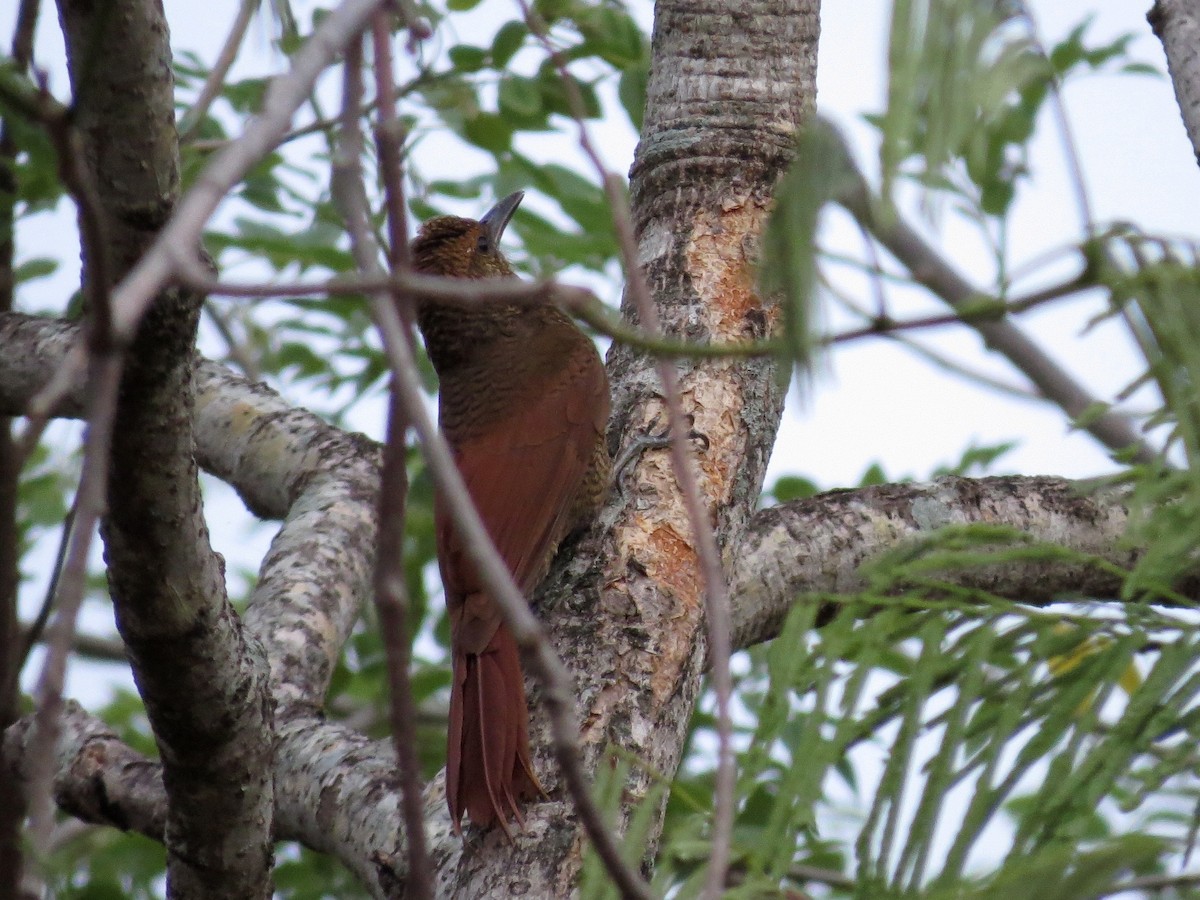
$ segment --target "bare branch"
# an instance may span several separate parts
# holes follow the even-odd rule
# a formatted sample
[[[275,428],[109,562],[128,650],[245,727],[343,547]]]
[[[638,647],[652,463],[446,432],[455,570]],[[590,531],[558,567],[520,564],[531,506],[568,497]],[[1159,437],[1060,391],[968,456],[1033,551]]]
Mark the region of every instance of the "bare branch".
[[[225,594],[223,563],[209,546],[193,449],[193,354],[203,297],[189,291],[159,291],[147,297],[146,316],[131,321],[128,333],[116,334],[107,291],[145,252],[155,231],[171,216],[179,181],[177,138],[173,128],[144,128],[145,119],[172,122],[174,103],[167,29],[160,5],[131,4],[118,19],[92,4],[68,2],[60,10],[75,101],[71,123],[79,129],[70,165],[78,167],[84,261],[84,292],[88,302],[87,351],[93,369],[88,438],[77,515],[61,589],[58,635],[64,656],[70,650],[72,617],[82,595],[87,543],[95,515],[101,511],[109,585],[117,622],[165,766],[163,780],[169,800],[166,823],[168,889],[172,897],[210,896],[217,892],[261,897],[270,891],[272,854],[272,741],[265,660],[259,645],[248,642]],[[98,48],[122,61],[122,66],[97,66]],[[47,734],[44,751],[52,761],[57,736]],[[61,688],[47,679],[47,691]]]
[[[420,771],[414,741],[415,711],[408,669],[410,638],[407,626],[408,601],[403,560],[407,490],[407,415],[393,379],[378,505],[379,533],[375,566],[375,601],[385,650],[389,685],[391,733],[402,784],[402,810],[406,827],[409,870],[405,894],[419,900],[432,896],[432,870],[427,851]],[[367,275],[380,273],[379,251],[370,228],[370,214],[361,167],[363,141],[356,112],[362,97],[362,46],[357,42],[347,48],[344,69],[341,130],[333,164],[331,195],[345,222],[358,269]],[[397,147],[385,141],[379,156],[388,183],[387,200],[393,266],[408,262]],[[381,136],[396,125],[391,99],[391,56],[387,13],[377,13],[372,22],[374,64],[382,119],[377,132]],[[411,324],[404,321],[402,340],[411,347]]]
[[[224,86],[225,79],[236,58],[254,13],[260,4],[259,0],[241,0],[237,14],[219,54],[194,103],[181,118],[178,125],[180,143],[185,144],[191,141],[211,106]]]
[[[17,604],[18,599],[20,538],[18,514],[18,490],[21,462],[10,419],[0,415],[0,733],[17,719],[21,711],[20,673],[23,666]],[[18,152],[9,121],[0,122],[0,314],[11,311],[15,298],[15,252],[14,233],[17,190],[15,167]],[[22,836],[27,803],[15,779],[0,779],[0,896],[19,896],[24,869]],[[34,35],[39,9],[39,0],[20,0],[11,46],[12,63],[17,73],[23,73],[31,63]]]
[[[119,342],[131,341],[141,317],[160,290],[174,277],[189,273],[194,281],[199,267],[195,254],[201,232],[216,207],[254,164],[272,150],[287,132],[294,111],[307,100],[317,78],[333,62],[343,46],[362,32],[374,11],[387,0],[346,0],[325,18],[293,58],[290,72],[273,80],[265,96],[261,113],[250,122],[242,136],[219,152],[184,198],[153,244],[113,291],[113,338]],[[62,373],[31,403],[31,416],[55,407],[72,385],[83,367],[83,351],[78,348],[67,357]]]
[[[955,309],[967,308],[987,295],[971,286],[949,263],[897,214],[886,217],[876,216],[877,204],[863,175],[839,133],[838,140],[844,155],[844,171],[851,177],[852,185],[840,192],[837,201],[869,230],[928,290]],[[1032,381],[1047,399],[1060,406],[1073,420],[1091,412],[1099,402],[1092,396],[1013,323],[1006,321],[979,321],[969,323],[978,331],[990,348],[1002,354]],[[1089,419],[1082,426],[1106,447],[1119,452],[1132,450],[1137,461],[1145,462],[1156,458],[1156,453],[1138,434],[1124,416],[1110,410]]]
[[[779,355],[783,346],[778,340],[734,341],[715,343],[693,343],[650,334],[619,319],[588,289],[547,280],[528,282],[512,279],[472,279],[468,285],[459,279],[408,272],[395,272],[390,275],[362,275],[352,278],[343,276],[321,281],[290,283],[234,283],[209,279],[197,273],[189,273],[184,279],[186,284],[207,294],[250,298],[369,294],[387,290],[397,293],[414,293],[467,307],[494,302],[540,304],[550,301],[590,326],[595,331],[616,341],[655,356],[678,358],[740,358]]]
[[[1156,892],[1173,891],[1178,888],[1187,888],[1200,884],[1200,872],[1139,876],[1114,884],[1100,893],[1092,895],[1091,900],[1102,900],[1102,898],[1137,892]]]
[[[53,749],[57,743],[64,681],[76,620],[85,592],[87,558],[97,520],[104,512],[110,448],[120,372],[120,359],[112,350],[109,290],[110,231],[105,221],[106,215],[94,183],[94,174],[86,169],[83,141],[71,117],[54,107],[44,86],[39,97],[39,113],[56,150],[60,176],[77,205],[83,246],[88,267],[84,287],[89,304],[86,338],[89,352],[89,429],[87,451],[70,527],[64,529],[65,556],[61,574],[55,577],[57,592],[54,604],[58,611],[47,635],[47,653],[34,692],[37,709],[34,736],[34,766],[28,794],[31,820],[30,833],[33,850],[43,865],[47,862],[54,824],[54,805],[51,792]],[[46,418],[31,420],[23,449],[27,455]]]
[[[946,479],[931,485],[884,486],[830,494],[760,512],[744,544],[736,549],[735,596],[748,600],[735,608],[735,641],[739,648],[770,636],[797,597],[850,592],[862,587],[857,572],[862,562],[921,538],[944,523],[983,521],[1027,532],[1033,541],[1051,540],[1069,550],[1060,563],[1038,562],[945,573],[947,582],[986,589],[1022,602],[1043,603],[1074,592],[1103,596],[1120,585],[1111,568],[1132,565],[1134,554],[1113,549],[1126,520],[1117,495],[1085,496],[1063,479],[999,478],[995,479]],[[403,854],[396,855],[399,796],[393,777],[394,759],[382,746],[295,707],[279,723],[280,748],[276,758],[278,839],[299,839],[312,848],[337,855],[381,896],[380,877],[403,880]],[[66,704],[64,741],[59,746],[55,792],[61,807],[89,821],[103,822],[161,838],[166,806],[158,766],[121,746],[109,728],[73,704]],[[425,802],[439,854],[460,843],[451,836],[440,792],[431,791]],[[5,736],[4,763],[28,766],[28,718]],[[1110,568],[1085,563],[1094,552],[1101,553]],[[1199,584],[1183,586],[1200,597]],[[1070,553],[1084,557],[1072,563]]]
[[[1194,49],[1200,45],[1200,16],[1194,4],[1185,0],[1156,0],[1146,17],[1163,45],[1169,72],[1186,132],[1191,142],[1196,159],[1200,161],[1200,68]]]
[[[1031,545],[1057,546],[1065,551],[1053,558],[945,572],[944,580],[1029,604],[1045,604],[1064,597],[1119,597],[1123,572],[1134,566],[1139,552],[1122,544],[1128,517],[1120,491],[1094,489],[1059,478],[1012,477],[973,479],[954,477],[923,485],[887,485],[824,494],[759,511],[739,548],[732,574],[733,593],[737,600],[734,610],[734,645],[741,649],[774,637],[790,609],[797,603],[821,602],[822,596],[860,592],[865,584],[859,572],[863,564],[892,549],[927,538],[940,527],[984,522],[1008,527],[1024,535]],[[1176,587],[1187,596],[1200,596],[1200,581],[1193,579]]]

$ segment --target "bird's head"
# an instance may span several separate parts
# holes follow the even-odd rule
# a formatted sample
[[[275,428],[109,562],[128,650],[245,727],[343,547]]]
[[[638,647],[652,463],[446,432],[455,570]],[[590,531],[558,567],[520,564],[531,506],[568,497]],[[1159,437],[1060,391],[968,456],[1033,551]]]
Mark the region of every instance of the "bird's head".
[[[505,229],[523,198],[523,191],[518,191],[500,200],[479,221],[453,216],[438,216],[424,223],[412,244],[412,258],[415,270],[425,274],[472,278],[513,276],[513,270],[500,250],[500,240]]]

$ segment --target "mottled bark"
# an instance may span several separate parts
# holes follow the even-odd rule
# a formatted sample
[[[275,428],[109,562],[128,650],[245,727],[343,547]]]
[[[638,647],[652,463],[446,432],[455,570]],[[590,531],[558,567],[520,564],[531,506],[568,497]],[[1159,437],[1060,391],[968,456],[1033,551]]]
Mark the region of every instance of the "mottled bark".
[[[115,617],[164,763],[163,781],[169,801],[165,823],[168,893],[172,898],[265,897],[271,893],[273,787],[271,717],[264,656],[259,646],[244,639],[241,625],[225,594],[223,562],[210,548],[193,451],[193,353],[202,297],[185,290],[167,290],[156,298],[126,353],[110,448],[107,511],[101,526]],[[121,279],[144,253],[172,212],[178,197],[178,160],[168,28],[159,2],[138,0],[96,4],[86,0],[59,0],[75,103],[76,117],[103,224],[102,242],[84,245],[84,280],[89,298]]]
[[[381,897],[397,890],[404,876],[403,837],[399,832],[398,794],[389,747],[314,716],[309,703],[323,692],[327,675],[304,675],[306,667],[325,674],[369,582],[369,551],[373,533],[372,504],[379,448],[357,436],[344,436],[307,412],[291,408],[273,392],[202,360],[197,368],[197,457],[235,487],[261,515],[278,517],[293,509],[265,568],[252,616],[276,661],[278,695],[293,698],[277,714],[278,751],[275,761],[277,838],[295,839],[339,858]],[[1117,495],[1090,496],[1060,478],[947,479],[932,485],[884,486],[830,493],[756,512],[740,541],[729,553],[735,636],[740,647],[773,636],[784,613],[800,596],[861,588],[857,567],[944,524],[985,521],[1128,567],[1134,559],[1117,541],[1126,516]],[[56,785],[60,806],[87,819],[159,835],[167,806],[158,767],[119,745],[104,726],[76,707],[68,711]],[[1,317],[0,389],[0,413],[12,410],[54,371],[74,327],[13,314]],[[1110,595],[1117,585],[1093,567],[1034,562],[946,576],[1027,603],[1078,593]],[[429,788],[426,806],[433,850],[445,893],[452,893],[463,870],[486,874],[492,844],[472,845],[464,858],[461,843],[450,836],[439,781]],[[570,853],[572,844],[555,844],[569,819],[538,815],[526,839]],[[573,600],[559,599],[550,617],[578,616],[576,639],[583,648],[586,628],[597,626]],[[24,721],[7,734],[6,764],[20,766]],[[569,805],[558,801],[550,809],[563,818]],[[631,629],[624,639],[627,645],[643,635]],[[320,585],[340,585],[328,596]]]
[[[1117,543],[1126,515],[1116,494],[1092,498],[1064,479],[1015,477],[974,480],[953,477],[930,485],[892,485],[829,493],[758,512],[735,554],[741,562],[731,570],[737,645],[773,637],[783,615],[799,597],[860,589],[859,566],[920,539],[942,525],[985,522],[1022,531],[1032,540],[1050,542],[1080,554],[1094,553],[1119,566],[1130,566],[1137,557]],[[399,791],[391,747],[305,711],[296,703],[276,720],[279,744],[275,762],[276,838],[294,840],[338,858],[380,897],[396,896],[404,880],[404,846],[398,816]],[[75,704],[68,704],[58,756],[55,795],[61,808],[83,819],[161,838],[167,805],[159,763],[146,760],[119,742],[108,727]],[[1086,564],[1037,561],[946,573],[947,582],[985,589],[1012,600],[1035,604],[1084,593],[1104,597],[1118,586],[1115,579]],[[464,846],[450,831],[439,781],[426,793],[427,824],[443,893],[452,893],[462,870],[485,877],[492,841]],[[570,852],[558,829],[568,823],[565,804],[554,804],[558,818],[549,818],[541,806],[525,839]],[[282,446],[267,437],[260,445],[244,447],[248,452],[232,479],[257,477]],[[25,719],[5,734],[3,763],[18,775],[29,760],[23,755],[31,723]],[[529,886],[525,871],[512,868],[495,889],[516,890]],[[338,546],[339,536],[331,531],[318,539],[326,547]],[[228,432],[214,424],[212,441]],[[333,554],[324,553],[324,567],[335,563]],[[233,392],[241,380],[229,375]]]
[[[1161,40],[1185,129],[1197,159],[1200,163],[1200,49],[1200,13],[1194,0],[1156,0],[1147,17],[1155,33]]]
[[[379,456],[374,443],[338,431],[209,362],[187,364],[194,299],[177,296],[148,320],[164,346],[138,346],[113,462],[124,479],[105,533],[123,628],[151,709],[173,699],[170,715],[152,717],[169,769],[139,758],[78,707],[68,707],[55,787],[60,806],[82,817],[161,837],[188,798],[178,779],[200,770],[179,768],[178,734],[214,758],[214,714],[245,712],[251,751],[269,723],[277,752],[251,770],[225,758],[221,765],[262,789],[232,796],[234,818],[255,809],[277,838],[292,838],[341,859],[379,897],[399,896],[404,886],[404,851],[392,750],[319,716],[331,670],[370,586]],[[754,289],[753,264],[775,181],[791,158],[795,131],[813,109],[818,7],[807,0],[724,2],[674,0],[658,3],[646,124],[631,180],[641,260],[668,332],[692,340],[730,341],[772,333],[778,310]],[[697,450],[704,497],[731,575],[737,644],[769,638],[798,594],[854,589],[860,563],[952,521],[989,521],[1127,563],[1114,538],[1125,514],[1117,501],[1080,499],[1064,481],[1031,479],[963,480],[831,494],[757,513],[754,509],[782,406],[784,386],[769,360],[679,361],[684,406],[707,441]],[[631,496],[614,497],[595,527],[561,558],[541,596],[540,612],[577,682],[585,751],[593,765],[611,742],[646,762],[648,771],[674,772],[705,664],[703,596],[695,545],[666,452],[653,449],[639,459]],[[428,789],[425,805],[442,896],[567,896],[576,882],[583,843],[581,829],[549,757],[534,691],[535,740],[550,801],[530,807],[528,827],[511,847],[497,831],[460,842],[449,832],[439,780]],[[262,568],[243,633],[223,602],[221,578],[203,532],[187,430],[192,420],[199,462],[235,486],[255,513],[286,519]],[[19,411],[61,359],[71,327],[0,314],[0,414]],[[615,450],[661,415],[662,401],[651,361],[622,347],[609,358],[615,396],[610,442]],[[1087,568],[1032,566],[972,574],[997,594],[1032,601],[1075,590],[1101,593],[1112,588]],[[174,175],[156,173],[108,211],[133,245],[169,211]],[[197,696],[172,697],[150,682],[167,665],[166,646],[202,682],[177,685]],[[3,759],[8,771],[22,772],[27,720],[6,730]],[[264,717],[255,644],[264,645],[276,711],[273,723]],[[103,130],[92,138],[96,164],[130,159]],[[645,799],[651,783],[640,768],[625,787],[625,815]],[[259,867],[267,837],[239,832]],[[136,154],[155,154],[157,128],[142,128],[149,143]],[[107,3],[117,18],[133,6]],[[653,854],[660,821],[645,848]]]
[[[10,417],[0,415],[0,734],[19,716],[19,674],[21,642],[17,614],[17,600],[20,536],[18,532],[17,505],[19,466]],[[0,123],[0,315],[12,309],[14,296],[14,252],[13,229],[17,187],[13,166],[16,150],[6,127]],[[21,841],[25,804],[17,783],[10,779],[0,779],[0,897],[19,897],[23,868]]]
[[[1056,477],[1013,477],[979,479],[943,478],[931,484],[886,485],[827,493],[758,511],[741,542],[731,571],[735,646],[742,649],[775,637],[787,613],[797,603],[820,602],[820,595],[857,593],[867,587],[860,569],[887,552],[924,540],[940,528],[978,523],[1008,528],[1020,533],[1017,542],[1055,546],[1068,552],[1060,557],[970,568],[944,573],[948,583],[974,588],[1022,603],[1040,605],[1067,597],[1116,598],[1122,581],[1114,570],[1088,561],[1087,556],[1127,571],[1136,563],[1140,552],[1122,541],[1128,521],[1123,492],[1070,482]],[[1188,596],[1200,596],[1200,583],[1193,579],[1175,587]],[[999,542],[996,549],[1013,545]]]
[[[657,3],[645,128],[631,175],[632,202],[640,256],[666,331],[693,340],[745,339],[772,331],[776,308],[755,292],[753,263],[775,182],[791,159],[796,130],[814,106],[818,5],[802,1],[738,3],[678,1]],[[638,460],[634,495],[614,498],[598,524],[552,574],[538,607],[554,645],[575,677],[584,753],[594,765],[610,743],[643,761],[625,786],[623,816],[640,806],[653,786],[648,771],[673,772],[678,764],[705,661],[702,581],[696,547],[666,450],[653,450]],[[708,440],[699,457],[701,491],[722,549],[736,542],[754,507],[782,408],[784,388],[770,361],[678,362],[684,410]],[[519,888],[532,896],[566,896],[577,880],[583,843],[581,829],[548,754],[535,689],[533,728],[540,774],[553,799],[531,809],[531,827],[510,849],[495,833],[469,844],[457,874],[441,890],[456,896],[497,896]],[[614,390],[610,445],[616,449],[665,415],[653,360],[618,346],[610,354],[609,371]],[[661,822],[655,822],[644,851],[653,855]]]

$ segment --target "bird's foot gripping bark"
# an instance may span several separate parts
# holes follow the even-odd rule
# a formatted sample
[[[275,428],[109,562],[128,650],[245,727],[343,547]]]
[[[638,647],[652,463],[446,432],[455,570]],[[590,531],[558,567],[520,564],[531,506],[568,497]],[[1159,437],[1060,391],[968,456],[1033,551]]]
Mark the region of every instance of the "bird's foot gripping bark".
[[[669,424],[656,432],[660,421],[659,416],[655,415],[651,420],[646,429],[635,436],[618,455],[613,465],[613,481],[619,495],[626,496],[625,476],[631,473],[645,451],[670,447],[674,439],[671,434]],[[702,451],[708,450],[710,443],[706,435],[693,428],[694,416],[688,413],[686,417],[689,430],[686,435],[687,439],[696,441]]]

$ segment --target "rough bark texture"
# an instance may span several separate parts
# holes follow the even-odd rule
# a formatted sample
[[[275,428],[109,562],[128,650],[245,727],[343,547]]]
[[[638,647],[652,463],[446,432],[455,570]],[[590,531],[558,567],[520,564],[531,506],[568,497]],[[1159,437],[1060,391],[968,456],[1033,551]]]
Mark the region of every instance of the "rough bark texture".
[[[1157,0],[1148,14],[1148,20],[1162,43],[1184,126],[1198,161],[1200,163],[1200,48],[1200,13],[1194,0]]]
[[[856,593],[866,587],[861,568],[884,553],[928,537],[940,527],[978,523],[1003,526],[1018,532],[1029,543],[1051,545],[1128,570],[1137,561],[1138,551],[1121,543],[1128,519],[1121,491],[1103,490],[1050,477],[1010,477],[974,479],[955,477],[924,485],[884,485],[856,490],[834,491],[757,512],[739,547],[732,573],[734,647],[743,648],[776,637],[787,613],[797,602],[821,602],[820,595]],[[1072,559],[1062,559],[977,567],[945,574],[947,581],[1037,606],[1067,597],[1117,597],[1122,581],[1113,571],[1081,559]],[[1200,585],[1188,583],[1176,586],[1187,595],[1195,595]]]
[[[950,523],[985,522],[1024,531],[1032,540],[1052,542],[1081,554],[1095,552],[1111,563],[1128,567],[1135,557],[1116,542],[1126,517],[1117,497],[1091,498],[1063,479],[1014,477],[975,480],[954,478],[927,485],[882,486],[827,494],[758,512],[736,554],[741,561],[732,571],[738,646],[773,637],[786,610],[809,594],[861,588],[857,567]],[[395,896],[403,882],[404,848],[398,817],[399,790],[390,745],[303,712],[299,703],[285,720],[276,722],[279,743],[275,766],[277,839],[294,839],[340,860],[380,897]],[[83,819],[161,838],[168,808],[159,764],[145,759],[119,742],[108,727],[75,704],[68,704],[58,754],[55,795],[60,808]],[[947,581],[987,589],[1009,599],[1037,603],[1084,593],[1105,597],[1119,585],[1090,566],[1038,562],[946,574]],[[427,824],[443,890],[452,891],[455,868],[485,869],[490,843],[462,845],[451,833],[439,782],[426,793]],[[30,760],[24,755],[30,722],[28,717],[7,731],[2,755],[6,768],[18,776]],[[567,852],[570,848],[553,829],[564,822],[539,815],[527,837]],[[260,460],[247,458],[242,468],[229,474],[234,479],[262,477]],[[512,868],[504,890],[518,890],[530,885],[522,870]],[[318,538],[324,546],[336,546],[339,537],[331,532]],[[215,425],[208,439],[218,443],[223,432]],[[1200,585],[1183,585],[1190,596],[1200,595]],[[271,450],[260,447],[256,452],[271,459]],[[228,376],[234,391],[239,378]]]
[[[19,466],[10,417],[0,415],[0,734],[18,718],[20,697],[19,673],[21,641],[17,615],[17,591],[20,578],[18,554],[21,539],[18,533],[17,504]],[[0,779],[0,897],[18,897],[23,869],[21,849],[22,826],[25,815],[25,804],[17,783],[11,779]],[[4,126],[0,123],[0,315],[12,309],[14,251],[13,234],[16,187],[12,164],[15,151]]]
[[[754,291],[753,261],[775,182],[791,158],[795,131],[814,105],[818,20],[815,2],[679,2],[657,3],[645,130],[635,159],[631,185],[639,254],[667,332],[693,340],[745,338],[769,333],[776,315],[771,304]],[[705,661],[702,582],[695,544],[666,450],[647,452],[637,464],[635,496],[614,498],[601,521],[551,577],[539,608],[554,644],[575,676],[584,750],[593,765],[610,743],[646,762],[624,787],[625,814],[643,803],[652,785],[646,771],[675,771]],[[708,440],[699,460],[701,489],[722,548],[736,541],[752,510],[775,434],[785,392],[768,361],[679,363],[684,410]],[[442,883],[443,893],[466,897],[502,895],[519,889],[533,896],[566,896],[576,881],[583,841],[578,822],[549,757],[534,690],[534,743],[551,801],[531,809],[530,829],[509,849],[495,833],[468,843],[458,871]],[[621,447],[664,412],[653,361],[617,347],[610,355],[609,372],[614,391],[610,446]],[[660,822],[650,832],[645,853],[653,854]]]
[[[223,563],[209,545],[193,448],[193,354],[202,296],[172,289],[157,297],[127,351],[114,424],[109,465],[108,510],[101,526],[115,615],[165,765],[162,776],[169,802],[165,825],[168,895],[175,898],[264,897],[271,893],[273,787],[271,717],[263,650],[247,640],[225,593]],[[75,100],[76,120],[102,211],[104,242],[85,249],[84,282],[119,280],[148,248],[178,200],[178,162],[168,28],[159,2],[140,0],[95,4],[87,0],[62,0],[59,6]]]
[[[265,565],[250,618],[272,654],[276,693],[282,700],[277,718],[275,835],[335,855],[382,898],[399,889],[404,873],[404,845],[397,813],[399,797],[390,747],[315,716],[311,705],[324,689],[330,659],[342,642],[369,583],[378,448],[358,436],[342,434],[310,414],[287,406],[275,393],[208,361],[197,365],[196,453],[205,466],[232,484],[262,516],[279,517],[292,510]],[[894,485],[835,492],[757,512],[729,557],[736,642],[740,647],[773,636],[786,610],[807,595],[856,590],[859,565],[945,524],[976,521],[1010,526],[1038,541],[1052,542],[1126,567],[1134,560],[1117,540],[1126,516],[1117,495],[1091,495],[1058,478],[945,479],[933,485]],[[167,809],[160,767],[118,743],[106,726],[74,705],[67,708],[55,793],[61,808],[86,819],[161,837]],[[0,318],[0,413],[18,410],[29,389],[49,378],[70,342],[74,326],[12,314]],[[1093,567],[1040,563],[947,575],[1024,602],[1044,602],[1066,594],[1111,595],[1118,586]],[[455,866],[484,867],[488,855],[476,843],[465,848],[451,836],[439,782],[429,788],[426,805],[432,846],[445,891],[453,891]],[[7,766],[20,767],[28,719],[8,730],[3,757]],[[553,835],[555,824],[539,817],[527,839]],[[1200,595],[1200,585],[1180,585],[1191,596]],[[642,635],[629,630],[626,642]]]
[[[753,289],[753,260],[774,183],[790,158],[795,130],[813,107],[818,23],[815,3],[794,1],[782,7],[764,0],[732,11],[725,3],[662,3],[658,8],[646,133],[634,169],[633,194],[640,253],[668,331],[691,338],[720,340],[767,334],[773,327],[775,312]],[[544,609],[553,639],[577,677],[586,751],[594,763],[610,740],[667,773],[676,767],[704,663],[703,600],[694,543],[666,454],[653,451],[640,460],[638,495],[612,503],[596,533],[579,546],[571,566],[560,569],[547,590]],[[702,489],[724,547],[745,527],[763,475],[783,401],[783,388],[767,362],[753,361],[683,365],[680,372],[685,408],[708,440],[700,461]],[[535,896],[561,896],[570,891],[579,869],[582,837],[568,800],[556,792],[553,801],[533,808],[530,826],[512,849],[496,833],[461,844],[434,840],[443,894],[475,897],[522,891]],[[647,427],[662,407],[651,361],[618,351],[610,363],[617,389],[613,444]],[[294,661],[297,673],[334,655],[345,634],[335,613],[321,629],[312,617],[268,648],[270,659]],[[326,678],[308,672],[294,700],[318,699]],[[630,810],[644,798],[650,783],[640,774],[625,792]],[[543,751],[541,769],[553,794],[559,782]],[[272,667],[276,689],[294,681]],[[320,638],[315,650],[306,644],[312,634]]]
[[[68,705],[57,755],[56,798],[63,809],[83,818],[169,840],[173,891],[217,897],[206,876],[225,866],[220,894],[261,892],[271,838],[294,839],[341,859],[380,898],[403,894],[404,846],[392,748],[322,719],[320,708],[336,658],[370,589],[379,458],[376,444],[338,431],[210,362],[190,360],[195,298],[161,298],[147,325],[157,341],[135,347],[114,454],[114,503],[106,531],[114,597],[167,766],[142,759],[78,706]],[[754,291],[753,261],[775,181],[791,157],[794,133],[814,106],[818,7],[808,0],[671,1],[658,3],[645,133],[633,169],[632,194],[640,257],[668,332],[692,340],[733,340],[768,335],[777,323],[774,306]],[[1125,514],[1117,500],[1082,498],[1059,479],[990,479],[836,493],[753,513],[782,405],[784,386],[768,361],[678,362],[684,406],[707,443],[697,450],[702,490],[731,575],[737,646],[768,638],[798,595],[855,589],[858,565],[946,523],[991,521],[1128,565],[1115,540]],[[614,496],[595,527],[560,558],[541,597],[540,612],[577,682],[585,751],[594,765],[611,742],[646,762],[646,771],[674,772],[705,664],[702,585],[695,545],[665,450],[640,458],[631,496]],[[77,80],[99,113],[85,125],[122,271],[169,211],[175,187],[173,161],[155,163],[172,144],[169,91],[151,96],[142,81],[170,80],[164,30],[153,2],[63,2]],[[567,896],[576,883],[584,837],[549,755],[534,692],[534,741],[550,801],[530,807],[528,827],[511,847],[497,831],[460,841],[451,835],[440,780],[426,792],[427,823],[441,897]],[[199,463],[235,486],[253,512],[285,520],[261,570],[243,629],[224,602],[221,572],[207,546],[191,454],[192,439]],[[67,325],[0,313],[0,415],[18,413],[60,362],[75,330]],[[661,390],[651,361],[618,347],[608,365],[616,389],[610,443],[615,450],[662,416]],[[1076,590],[1103,595],[1114,587],[1086,567],[1033,565],[971,575],[996,593],[1033,602]],[[5,730],[2,757],[5,776],[27,770],[27,718]],[[120,84],[94,85],[93,46],[122,61]],[[650,782],[640,768],[624,788],[625,815],[646,799]],[[114,95],[122,91],[162,114],[130,123]],[[94,19],[96,7],[129,48],[118,51]],[[247,850],[243,870],[230,870],[228,852]],[[65,413],[79,412],[85,387],[80,384]],[[260,643],[270,666],[270,709]],[[655,824],[645,852],[652,855],[661,823]],[[129,177],[104,177],[136,163]],[[261,740],[273,728],[274,753]]]

